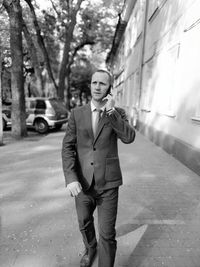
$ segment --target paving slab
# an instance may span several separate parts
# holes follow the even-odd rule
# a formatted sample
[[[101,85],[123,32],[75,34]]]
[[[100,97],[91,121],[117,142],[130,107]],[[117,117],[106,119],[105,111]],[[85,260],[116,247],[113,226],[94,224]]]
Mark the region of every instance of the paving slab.
[[[121,164],[124,179],[124,183],[120,190],[119,208],[116,228],[118,245],[115,267],[125,266],[130,267],[200,267],[200,177],[185,166],[137,132],[136,142],[127,146],[119,142],[119,148]],[[0,147],[0,267],[79,267],[80,253],[83,249],[82,241],[78,228],[74,203],[74,199],[69,196],[65,188],[61,162],[61,146],[64,133],[64,129],[59,132],[53,132],[44,136],[32,135],[21,142],[12,142],[7,138],[5,146]],[[97,258],[93,265],[97,266]]]

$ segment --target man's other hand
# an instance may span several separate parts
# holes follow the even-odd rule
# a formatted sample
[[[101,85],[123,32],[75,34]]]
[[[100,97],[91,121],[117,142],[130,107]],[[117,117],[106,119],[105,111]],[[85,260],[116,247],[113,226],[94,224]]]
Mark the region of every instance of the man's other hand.
[[[80,183],[76,181],[71,183],[70,182],[67,186],[68,191],[69,189],[70,194],[72,197],[76,197],[82,190],[82,187]]]

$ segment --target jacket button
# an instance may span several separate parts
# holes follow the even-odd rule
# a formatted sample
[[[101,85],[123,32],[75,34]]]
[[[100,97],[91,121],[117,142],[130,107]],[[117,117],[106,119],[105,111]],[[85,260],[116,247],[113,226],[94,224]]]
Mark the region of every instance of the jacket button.
[[[91,165],[93,165],[93,162],[91,162]]]

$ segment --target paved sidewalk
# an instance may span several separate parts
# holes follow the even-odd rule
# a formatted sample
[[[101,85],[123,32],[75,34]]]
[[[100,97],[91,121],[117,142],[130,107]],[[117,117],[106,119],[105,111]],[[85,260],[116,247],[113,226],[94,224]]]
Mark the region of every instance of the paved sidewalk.
[[[139,134],[134,145],[128,146],[120,146],[121,154],[121,159],[124,176],[124,185],[121,189],[121,196],[117,230],[119,242],[117,262],[116,266],[143,267],[200,267],[200,177],[179,162],[161,149]]]
[[[115,267],[200,267],[200,177],[138,133],[135,143],[129,145],[119,144],[121,163],[124,179],[124,184],[120,189],[119,211],[117,222],[117,233],[118,247]],[[29,138],[24,141],[8,143],[0,149],[0,267],[78,267],[80,259],[79,253],[82,249],[82,243],[78,228],[74,206],[74,200],[68,195],[64,186],[64,179],[61,168],[60,149],[64,131],[52,133],[44,137]],[[93,266],[97,266],[96,261]]]

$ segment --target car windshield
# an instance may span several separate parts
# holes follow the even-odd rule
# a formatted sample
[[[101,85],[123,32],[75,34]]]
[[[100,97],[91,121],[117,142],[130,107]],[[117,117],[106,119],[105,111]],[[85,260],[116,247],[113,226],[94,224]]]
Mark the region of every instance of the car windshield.
[[[66,108],[61,100],[54,99],[50,99],[50,102],[53,107],[56,111],[61,111],[66,112]]]

